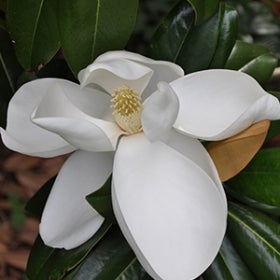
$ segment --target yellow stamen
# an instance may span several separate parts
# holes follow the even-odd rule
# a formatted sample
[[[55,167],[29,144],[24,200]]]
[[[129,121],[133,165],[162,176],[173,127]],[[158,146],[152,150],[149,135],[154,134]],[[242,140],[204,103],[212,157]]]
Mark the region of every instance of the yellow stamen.
[[[114,109],[113,114],[115,119],[117,123],[123,130],[129,134],[133,134],[138,132],[142,130],[141,115],[143,107],[140,96],[139,96],[138,92],[127,86],[123,86],[115,89],[114,92],[113,97],[111,101],[112,103],[112,108]]]

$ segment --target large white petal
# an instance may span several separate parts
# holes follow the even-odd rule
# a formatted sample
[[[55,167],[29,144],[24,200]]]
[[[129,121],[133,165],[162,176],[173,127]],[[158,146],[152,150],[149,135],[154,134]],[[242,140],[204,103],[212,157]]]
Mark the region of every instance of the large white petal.
[[[40,233],[42,238],[46,245],[53,247],[71,249],[83,243],[93,236],[105,219],[95,211],[87,202],[85,198],[87,195],[101,187],[105,183],[112,171],[112,166],[113,158],[112,153],[92,153],[81,151],[77,151],[68,158],[58,175],[45,206],[40,225]]]
[[[95,62],[90,65],[86,68],[80,71],[78,75],[80,83],[83,87],[92,84],[97,85],[105,89],[108,93],[113,94],[116,89],[123,86],[128,86],[132,88],[141,94],[146,87],[153,73],[152,69],[135,62],[127,60],[121,59],[115,59],[111,60],[102,62]]]
[[[266,119],[280,119],[280,107],[279,102],[276,98],[264,91],[254,79],[245,73],[229,70],[206,70],[191,74],[172,82],[171,85],[178,97],[180,104],[180,108],[177,119],[174,125],[175,128],[195,137],[207,140],[220,140],[232,136],[245,129],[255,122]]]
[[[111,60],[116,59],[124,59],[136,62],[146,66],[153,70],[153,74],[149,83],[142,96],[143,99],[147,98],[151,94],[156,91],[158,82],[163,81],[168,83],[181,77],[184,75],[183,69],[178,65],[174,63],[166,61],[156,60],[151,59],[142,55],[127,51],[122,50],[120,51],[110,51],[103,54],[98,57],[94,62],[102,62]]]
[[[193,279],[198,276],[211,264],[219,249],[225,232],[227,212],[220,192],[214,182],[200,166],[174,149],[159,141],[151,143],[146,139],[145,135],[141,133],[127,137],[123,137],[120,142],[115,157],[113,172],[113,188],[112,195],[114,210],[120,226],[124,234],[143,266],[154,279],[175,280]]]
[[[169,131],[168,136],[164,140],[165,143],[182,154],[184,155],[195,163],[208,174],[209,177],[213,180],[221,195],[221,197],[224,203],[225,208],[227,211],[227,201],[223,186],[220,179],[216,168],[209,154],[205,148],[200,141],[194,138],[189,137],[176,131],[173,129]]]
[[[123,133],[120,128],[111,120],[110,98],[105,94],[94,89],[84,89],[77,92],[75,84],[69,84],[68,87],[62,87],[58,84],[55,84],[44,97],[32,116],[32,121],[41,127],[56,133],[62,137],[68,142],[72,144],[75,148],[90,151],[109,151],[114,150],[119,136]]]
[[[1,136],[4,143],[7,147],[18,152],[30,155],[34,155],[44,157],[50,157],[70,152],[74,150],[74,147],[72,146],[55,133],[48,131],[37,126],[31,122],[31,114],[41,101],[48,91],[51,86],[55,83],[59,84],[62,86],[71,82],[63,80],[50,78],[45,79],[38,79],[25,84],[15,93],[9,104],[7,116],[7,125],[6,130],[1,129]]]
[[[169,131],[172,127],[177,117],[178,112],[179,108],[179,103],[178,99],[176,95],[172,89],[168,84],[164,82],[160,82],[158,85],[158,91],[152,94],[149,98],[145,100],[144,104],[144,108],[142,114],[142,123],[143,129],[150,141],[154,141],[162,139]]]

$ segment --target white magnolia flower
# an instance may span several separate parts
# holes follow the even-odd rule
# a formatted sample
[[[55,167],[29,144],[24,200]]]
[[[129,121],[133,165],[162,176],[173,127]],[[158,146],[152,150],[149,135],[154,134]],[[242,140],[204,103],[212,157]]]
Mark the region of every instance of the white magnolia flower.
[[[80,86],[70,81],[52,78],[35,80],[22,86],[12,99],[9,106],[7,128],[1,131],[3,141],[9,148],[25,154],[46,157],[50,157],[75,151],[66,162],[58,175],[44,210],[40,226],[40,233],[45,243],[50,246],[69,249],[78,246],[94,235],[104,220],[85,200],[85,196],[101,187],[112,173],[112,198],[115,215],[124,235],[147,272],[155,279],[193,279],[202,273],[214,259],[219,249],[226,229],[227,207],[226,198],[215,167],[207,152],[197,138],[208,140],[224,139],[245,129],[255,122],[265,119],[280,119],[280,109],[278,100],[264,91],[255,80],[243,73],[229,70],[207,70],[184,76],[182,69],[173,63],[153,60],[140,55],[124,51],[113,51],[100,56],[93,63],[79,73]]]

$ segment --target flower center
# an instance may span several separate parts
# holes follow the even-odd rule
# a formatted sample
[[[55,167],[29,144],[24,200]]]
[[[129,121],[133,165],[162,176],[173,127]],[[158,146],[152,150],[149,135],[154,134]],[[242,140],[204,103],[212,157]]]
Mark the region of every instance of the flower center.
[[[115,89],[114,92],[113,97],[111,101],[112,103],[112,108],[114,109],[113,114],[116,122],[123,130],[129,134],[133,134],[138,132],[142,130],[141,117],[143,106],[141,102],[141,98],[137,92],[131,88],[127,86],[123,86]]]

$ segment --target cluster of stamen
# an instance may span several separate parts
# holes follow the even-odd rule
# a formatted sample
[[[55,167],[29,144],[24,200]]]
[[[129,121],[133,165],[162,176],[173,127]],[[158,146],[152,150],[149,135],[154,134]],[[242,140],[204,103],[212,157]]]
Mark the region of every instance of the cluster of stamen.
[[[123,86],[114,90],[113,97],[111,101],[112,102],[113,114],[115,119],[117,123],[125,132],[129,134],[133,134],[139,132],[142,128],[141,119],[141,115],[143,107],[140,96],[136,91],[131,88],[127,86]]]

